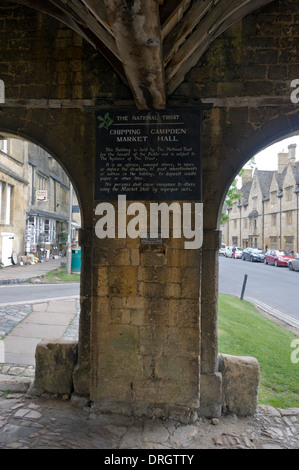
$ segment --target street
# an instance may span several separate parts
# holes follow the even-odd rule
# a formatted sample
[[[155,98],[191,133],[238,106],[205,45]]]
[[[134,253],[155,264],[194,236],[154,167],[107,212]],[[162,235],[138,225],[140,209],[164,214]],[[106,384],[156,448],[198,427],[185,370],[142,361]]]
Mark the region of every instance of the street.
[[[0,305],[10,303],[22,303],[31,302],[37,300],[41,300],[57,298],[64,298],[72,296],[79,296],[80,283],[66,283],[64,284],[13,284],[0,286]]]
[[[298,300],[299,272],[290,271],[287,267],[276,267],[262,263],[245,261],[238,259],[227,258],[223,256],[219,256],[219,292],[234,295],[240,298],[245,275],[247,274],[247,281],[244,295],[244,299],[257,304],[269,313],[273,314],[279,318],[296,327],[299,327],[299,311]]]
[[[239,259],[227,258],[223,256],[219,256],[219,292],[234,295],[240,298],[245,275],[247,273],[247,280],[244,295],[244,299],[252,302],[258,305],[268,312],[287,322],[293,326],[299,327],[299,316],[298,299],[297,295],[299,284],[299,272],[291,271],[287,268],[270,266],[262,263],[253,263]],[[13,284],[0,286],[0,305],[31,302],[48,299],[79,296],[80,283],[63,283],[61,284]]]

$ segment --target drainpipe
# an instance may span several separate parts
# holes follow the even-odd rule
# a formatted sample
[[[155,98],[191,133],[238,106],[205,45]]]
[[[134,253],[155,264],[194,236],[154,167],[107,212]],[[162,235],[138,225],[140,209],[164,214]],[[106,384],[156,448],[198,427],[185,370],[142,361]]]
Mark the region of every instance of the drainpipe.
[[[282,193],[279,197],[280,201],[280,206],[279,213],[280,223],[279,221],[280,226],[279,231],[280,235],[279,236],[280,240],[279,249],[283,249],[282,244],[282,213],[281,209],[282,203],[281,205],[282,197]]]
[[[298,254],[299,250],[299,222],[298,217],[299,219],[298,206],[298,198],[299,192],[296,193],[297,199],[296,198],[297,208],[297,224],[296,231],[297,237],[296,235],[297,241],[297,247],[296,251]]]
[[[264,249],[264,219],[265,215],[264,212],[264,208],[265,204],[263,203],[266,201],[262,200],[262,244],[261,248]]]
[[[240,238],[239,247],[243,248],[242,247],[242,237],[241,239],[242,235],[241,222],[242,222],[241,213],[242,207],[240,203]]]

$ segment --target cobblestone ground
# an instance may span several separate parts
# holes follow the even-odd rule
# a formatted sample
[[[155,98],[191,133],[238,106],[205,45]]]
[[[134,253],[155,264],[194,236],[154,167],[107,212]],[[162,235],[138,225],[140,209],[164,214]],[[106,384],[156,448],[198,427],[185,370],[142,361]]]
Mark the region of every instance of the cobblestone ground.
[[[285,411],[281,413],[270,407],[262,407],[255,416],[248,418],[237,418],[233,416],[222,417],[216,420],[200,418],[192,425],[184,425],[174,421],[132,419],[128,417],[93,413],[91,408],[82,404],[78,408],[78,402],[73,398],[66,400],[41,397],[37,399],[33,397],[28,394],[12,394],[0,397],[0,448],[35,449],[165,449],[170,451],[178,449],[298,449],[299,409]]]
[[[2,306],[0,308],[0,338],[4,336],[21,321],[25,319],[32,311],[32,305],[23,305],[22,306],[18,305]]]
[[[0,364],[0,448],[5,449],[145,449],[166,449],[171,453],[178,449],[261,449],[299,449],[299,408],[278,411],[272,407],[260,406],[254,417],[240,418],[230,415],[215,419],[200,418],[191,425],[184,425],[174,421],[134,419],[130,417],[99,414],[95,412],[88,401],[75,396],[52,396],[45,394],[37,398],[29,392],[34,378],[34,366],[19,366],[15,364]],[[0,334],[5,335],[31,312],[32,307],[28,305],[0,308]],[[70,340],[78,339],[79,301],[76,316],[65,332],[64,337]]]

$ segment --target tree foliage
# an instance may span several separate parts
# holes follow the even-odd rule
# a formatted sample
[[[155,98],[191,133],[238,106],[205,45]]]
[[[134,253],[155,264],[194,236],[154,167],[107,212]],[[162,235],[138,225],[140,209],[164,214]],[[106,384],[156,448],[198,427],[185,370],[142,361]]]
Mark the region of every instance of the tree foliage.
[[[237,188],[238,180],[239,177],[243,177],[242,176],[244,172],[244,169],[241,169],[236,178],[235,178],[228,191],[224,202],[224,206],[232,207],[234,202],[235,201],[239,199],[243,196],[242,192]],[[228,214],[223,210],[222,209],[221,220],[221,224],[225,223],[229,218]],[[253,156],[248,163],[252,169],[255,165],[255,160]]]

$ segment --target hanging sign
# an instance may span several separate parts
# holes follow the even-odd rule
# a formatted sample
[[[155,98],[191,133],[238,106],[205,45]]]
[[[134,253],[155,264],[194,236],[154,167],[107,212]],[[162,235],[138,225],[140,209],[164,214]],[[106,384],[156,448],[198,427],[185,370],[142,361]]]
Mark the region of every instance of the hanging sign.
[[[39,202],[43,202],[47,201],[47,190],[36,190],[36,200]]]

